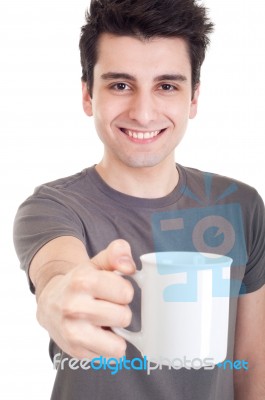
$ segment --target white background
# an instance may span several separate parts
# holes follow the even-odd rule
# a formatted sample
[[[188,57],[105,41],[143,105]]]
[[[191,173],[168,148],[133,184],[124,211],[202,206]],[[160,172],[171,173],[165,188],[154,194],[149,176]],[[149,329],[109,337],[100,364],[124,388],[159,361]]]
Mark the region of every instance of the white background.
[[[83,114],[81,103],[80,78],[81,74],[78,46],[80,28],[84,21],[84,12],[89,0],[42,1],[34,0],[17,1],[13,0],[2,0],[0,4],[0,63],[1,201],[0,247],[1,251],[1,361],[2,369],[1,398],[10,399],[45,400],[49,398],[55,374],[47,353],[48,335],[35,321],[35,299],[28,289],[24,273],[19,270],[19,265],[12,243],[12,224],[17,207],[33,191],[34,187],[44,182],[72,174],[100,160],[102,147],[93,128],[93,122]],[[211,9],[210,15],[216,24],[216,31],[212,38],[212,44],[202,71],[202,87],[199,114],[190,124],[186,137],[176,152],[176,160],[182,164],[234,177],[256,187],[265,199],[264,159],[265,115],[265,78],[264,43],[265,37],[263,0],[209,0],[204,3]]]

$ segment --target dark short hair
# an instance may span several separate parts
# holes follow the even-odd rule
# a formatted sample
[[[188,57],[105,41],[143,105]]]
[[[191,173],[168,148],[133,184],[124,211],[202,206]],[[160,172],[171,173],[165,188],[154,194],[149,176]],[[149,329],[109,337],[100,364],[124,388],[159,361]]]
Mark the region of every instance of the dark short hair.
[[[143,40],[147,40],[154,37],[177,37],[182,38],[186,41],[190,58],[192,73],[192,87],[194,92],[196,86],[200,79],[200,74],[201,66],[204,60],[207,47],[210,41],[208,36],[213,30],[214,25],[209,19],[207,15],[207,10],[203,5],[199,5],[196,0],[91,0],[90,7],[90,12],[86,11],[86,24],[81,28],[80,47],[82,71],[82,80],[89,85],[91,95],[93,84],[93,73],[94,67],[97,61],[97,52],[99,36],[103,33],[108,33],[120,36],[128,36],[137,37]]]

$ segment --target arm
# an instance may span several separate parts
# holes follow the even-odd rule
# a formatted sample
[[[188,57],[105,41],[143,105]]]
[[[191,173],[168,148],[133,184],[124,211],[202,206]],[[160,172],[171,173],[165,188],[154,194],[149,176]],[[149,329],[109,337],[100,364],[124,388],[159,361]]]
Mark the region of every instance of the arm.
[[[120,357],[124,355],[126,346],[125,341],[110,330],[101,327],[125,326],[129,325],[131,318],[131,312],[128,305],[132,299],[133,291],[131,284],[118,274],[114,274],[112,270],[117,270],[125,274],[133,273],[135,267],[128,243],[122,240],[115,241],[91,260],[88,256],[85,247],[79,239],[66,236],[52,240],[40,249],[33,259],[30,266],[30,277],[36,289],[37,307],[37,318],[40,324],[48,331],[50,336],[64,352],[76,358],[92,358],[101,355],[107,357]]]
[[[252,293],[247,294],[239,298],[237,317],[237,322],[235,342],[235,360],[244,360],[248,362],[248,370],[234,370],[235,400],[265,400],[265,284],[262,288]]]

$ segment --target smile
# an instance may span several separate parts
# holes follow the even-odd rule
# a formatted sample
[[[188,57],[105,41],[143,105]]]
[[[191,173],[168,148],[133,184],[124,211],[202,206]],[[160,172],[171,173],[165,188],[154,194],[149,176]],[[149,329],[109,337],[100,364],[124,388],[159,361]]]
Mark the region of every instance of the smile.
[[[142,132],[125,129],[121,129],[123,133],[132,138],[140,140],[146,140],[151,139],[155,137],[163,131],[165,129],[153,131],[147,132]]]

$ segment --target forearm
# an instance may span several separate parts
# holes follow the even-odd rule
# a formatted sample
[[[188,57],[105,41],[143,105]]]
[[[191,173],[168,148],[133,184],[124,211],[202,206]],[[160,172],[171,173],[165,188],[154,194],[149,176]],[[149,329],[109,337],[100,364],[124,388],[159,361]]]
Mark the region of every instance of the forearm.
[[[235,400],[265,400],[265,359],[263,363],[262,361],[254,366],[249,362],[248,370],[244,370],[234,371],[234,382],[235,396]]]
[[[30,266],[29,273],[30,278],[34,286],[37,300],[45,287],[53,277],[66,274],[77,266],[87,262],[89,258],[83,243],[79,240],[73,237],[64,236],[55,239],[49,242],[40,249],[33,259]]]
[[[46,286],[54,277],[67,274],[67,273],[75,268],[76,264],[71,262],[60,260],[53,260],[43,265],[35,270],[34,265],[30,269],[30,277],[35,288],[35,292],[37,301],[38,301],[39,297],[43,290]]]

